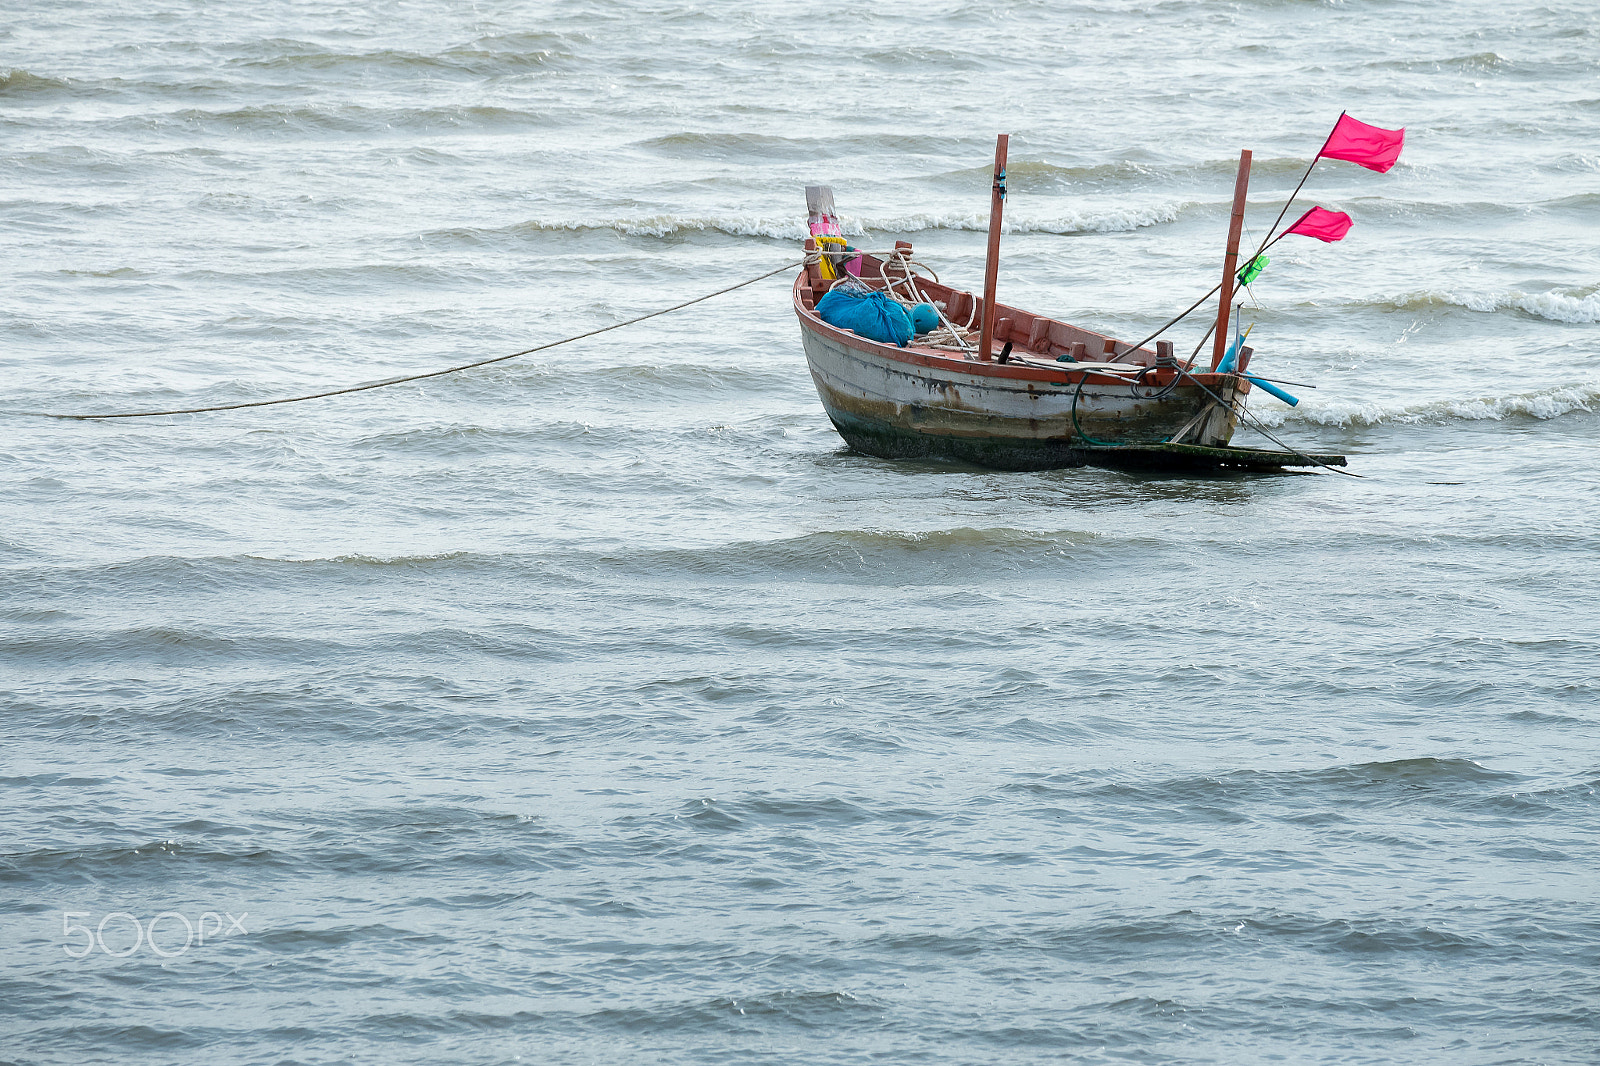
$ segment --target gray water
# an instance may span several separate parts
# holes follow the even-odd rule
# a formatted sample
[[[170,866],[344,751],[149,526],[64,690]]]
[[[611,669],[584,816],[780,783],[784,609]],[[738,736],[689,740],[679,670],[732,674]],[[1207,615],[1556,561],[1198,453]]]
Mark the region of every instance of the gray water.
[[[1600,16],[1591,4],[1204,2],[1051,4],[289,3],[14,0],[0,24],[0,409],[0,722],[0,1060],[11,1063],[1580,1063],[1600,1060],[1600,474]],[[827,423],[808,377],[783,275],[652,322],[461,375],[280,408],[117,422],[57,422],[18,413],[158,409],[270,399],[519,351],[751,278],[797,256],[806,183],[831,183],[851,233],[869,247],[904,239],[946,281],[979,283],[994,134],[1013,135],[1001,298],[1131,340],[1215,283],[1238,150],[1256,153],[1247,232],[1258,241],[1341,110],[1409,136],[1393,172],[1323,162],[1303,198],[1354,217],[1343,243],[1282,242],[1245,311],[1259,370],[1301,385],[1295,410],[1257,394],[1255,414],[1293,447],[1345,453],[1359,475],[1164,477],[1086,469],[1020,474],[851,454]]]

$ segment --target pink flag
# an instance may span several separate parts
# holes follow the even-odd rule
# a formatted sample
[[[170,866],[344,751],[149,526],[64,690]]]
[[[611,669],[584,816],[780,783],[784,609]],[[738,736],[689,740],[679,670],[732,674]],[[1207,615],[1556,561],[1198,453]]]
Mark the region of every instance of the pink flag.
[[[1283,235],[1297,234],[1315,238],[1330,244],[1344,238],[1354,223],[1348,214],[1341,212],[1333,212],[1314,206],[1294,224],[1284,231]]]
[[[1337,122],[1319,156],[1345,160],[1381,173],[1386,172],[1394,165],[1403,147],[1405,129],[1389,130],[1365,124],[1345,114]]]

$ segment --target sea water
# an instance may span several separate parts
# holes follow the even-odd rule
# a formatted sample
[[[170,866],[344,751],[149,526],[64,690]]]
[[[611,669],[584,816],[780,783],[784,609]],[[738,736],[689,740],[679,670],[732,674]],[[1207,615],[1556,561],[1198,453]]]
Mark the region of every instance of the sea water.
[[[1578,1063],[1600,1052],[1600,17],[1592,4],[1197,2],[842,4],[12,0],[0,25],[0,700],[0,1061],[15,1063]],[[1000,299],[1132,341],[1217,283],[1239,150],[1255,153],[1245,245],[1258,244],[1341,111],[1408,137],[1391,173],[1325,160],[1294,207],[1348,211],[1356,226],[1339,245],[1289,237],[1244,300],[1255,369],[1302,397],[1293,410],[1257,393],[1253,415],[1292,448],[1348,454],[1352,474],[1168,476],[1091,470],[1006,474],[948,462],[883,462],[845,449],[813,393],[783,274],[669,316],[467,373],[286,407],[123,421],[51,421],[22,413],[160,410],[272,399],[504,355],[621,321],[776,269],[799,255],[806,184],[831,184],[849,235],[864,248],[904,241],[946,282],[980,284],[995,134],[1012,136]],[[1204,313],[1171,334],[1184,354],[1201,339]]]

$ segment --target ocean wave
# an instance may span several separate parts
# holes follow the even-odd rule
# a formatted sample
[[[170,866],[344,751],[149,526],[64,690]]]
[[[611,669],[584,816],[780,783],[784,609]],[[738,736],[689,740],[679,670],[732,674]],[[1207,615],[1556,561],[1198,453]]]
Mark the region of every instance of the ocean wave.
[[[152,121],[173,122],[201,128],[216,128],[225,131],[316,133],[380,133],[397,130],[412,131],[502,129],[550,126],[552,118],[540,112],[486,105],[462,105],[415,108],[376,108],[347,104],[274,104],[249,106],[222,111],[187,109],[158,116],[139,115],[120,120],[122,124],[143,129]]]
[[[29,96],[47,96],[70,90],[72,86],[69,82],[51,77],[34,74],[24,69],[13,68],[0,75],[0,97],[21,98]]]
[[[1462,217],[1470,217],[1482,223],[1523,219],[1536,212],[1573,210],[1584,213],[1586,193],[1547,201],[1527,203],[1498,200],[1418,200],[1392,196],[1368,195],[1337,198],[1323,197],[1318,199],[1325,208],[1350,211],[1360,224],[1382,220],[1414,225],[1430,222],[1450,223],[1454,229]]]
[[[211,76],[186,77],[179,71],[170,75],[145,77],[129,76],[59,78],[36,74],[24,69],[14,68],[0,75],[0,98],[19,103],[54,101],[64,97],[88,99],[122,98],[130,100],[142,100],[152,96],[160,96],[192,102],[202,98],[226,99],[235,97],[247,87],[237,82]]]
[[[277,54],[233,61],[231,67],[257,70],[311,72],[322,74],[349,72],[364,75],[377,71],[389,71],[404,77],[432,74],[457,74],[476,77],[516,74],[544,68],[574,58],[560,34],[519,35],[521,40],[491,39],[434,53],[384,49],[366,52],[345,52],[324,50],[292,41],[293,48]]]
[[[1374,305],[1384,310],[1417,311],[1444,306],[1453,306],[1480,313],[1520,312],[1551,321],[1569,324],[1588,324],[1600,322],[1600,288],[1585,289],[1550,290],[1540,293],[1530,293],[1515,289],[1500,293],[1463,293],[1451,291],[1421,290],[1378,302]]]
[[[544,551],[535,555],[487,554],[465,551],[413,554],[283,558],[255,555],[196,557],[150,556],[124,562],[38,570],[19,568],[10,573],[12,587],[47,580],[56,586],[88,582],[113,589],[181,584],[196,591],[225,592],[245,584],[260,588],[295,588],[312,571],[329,581],[367,581],[374,572],[495,576],[514,571],[549,574],[552,567],[598,568],[611,574],[620,569],[658,576],[664,572],[769,580],[787,571],[850,575],[902,565],[961,574],[982,562],[992,567],[1019,569],[1081,551],[1097,551],[1098,535],[1073,531],[1035,532],[1015,528],[959,528],[919,533],[863,529],[823,531],[772,541],[741,541],[697,547],[634,548],[623,554],[588,551]],[[162,639],[189,639],[198,633],[160,634]]]
[[[0,573],[0,589],[20,600],[24,589],[31,590],[35,610],[49,607],[48,599],[66,590],[87,587],[102,588],[113,594],[133,594],[151,589],[184,588],[189,596],[230,595],[245,586],[260,589],[287,589],[297,587],[311,571],[330,580],[367,580],[362,571],[446,572],[454,574],[499,573],[506,559],[458,550],[429,555],[375,556],[353,554],[334,557],[286,558],[247,554],[200,556],[149,555],[120,561],[44,567],[14,566]],[[229,638],[199,627],[142,626],[123,629],[123,636],[150,644],[227,643]],[[16,641],[5,650],[17,651],[21,643]]]
[[[885,804],[863,796],[844,797],[823,795],[807,797],[756,794],[737,799],[696,798],[681,804],[671,819],[692,828],[720,830],[743,829],[757,825],[784,825],[789,824],[851,826],[881,821],[892,822],[925,821],[935,817],[931,812],[904,804]]]
[[[661,214],[629,217],[563,220],[530,220],[512,228],[527,233],[613,231],[627,236],[665,238],[712,232],[733,236],[802,241],[810,234],[804,220],[795,216],[734,215],[720,216],[684,216]],[[1036,233],[1061,234],[1125,232],[1178,220],[1186,204],[1170,204],[1150,207],[1109,208],[1099,211],[1071,211],[1053,216],[1005,218],[1003,232],[1017,234]],[[848,236],[862,237],[872,233],[913,233],[935,231],[988,231],[988,213],[945,214],[932,212],[912,214],[846,217],[841,223]]]
[[[772,992],[723,996],[704,1000],[668,1001],[628,1007],[607,1007],[572,1017],[566,1024],[580,1023],[587,1028],[657,1034],[687,1031],[700,1033],[757,1032],[757,1026],[779,1023],[805,1030],[833,1032],[885,1013],[880,1004],[843,990],[803,990],[785,989]],[[507,1024],[500,1015],[464,1014],[462,1024],[474,1032]]]
[[[1416,72],[1454,71],[1460,72],[1498,73],[1513,69],[1517,64],[1512,60],[1491,51],[1460,56],[1439,58],[1418,58],[1378,60],[1366,64],[1368,69]]]
[[[472,381],[480,387],[493,391],[504,390],[508,381],[544,394],[579,399],[599,393],[619,400],[633,398],[648,400],[679,393],[687,400],[766,395],[802,386],[809,395],[810,381],[797,379],[791,367],[744,365],[722,366],[688,362],[653,364],[629,363],[606,365],[558,361],[542,364],[529,362],[482,369]],[[516,431],[450,423],[385,431],[383,438],[391,441],[428,439],[432,435],[488,437],[518,440],[522,434],[542,435],[552,427],[573,425],[569,418],[556,417]]]
[[[923,584],[971,581],[977,575],[1034,571],[1050,562],[1100,552],[1096,535],[1076,532],[1043,533],[1009,528],[962,528],[923,533],[873,530],[839,530],[818,532],[774,541],[744,541],[698,548],[669,548],[587,558],[584,562],[607,571],[622,570],[648,579],[670,574],[768,582],[787,579],[901,583],[911,573]]]
[[[1056,163],[1044,160],[1011,160],[1007,167],[1008,182],[1013,190],[1045,187],[1049,185],[1125,189],[1133,185],[1182,185],[1198,191],[1215,190],[1219,196],[1230,195],[1238,164],[1237,158],[1220,158],[1194,162],[1153,162],[1134,159],[1078,164]],[[1308,164],[1310,148],[1305,157],[1260,157],[1252,161],[1252,176],[1257,182],[1275,177],[1298,178]],[[987,164],[948,171],[936,176],[941,180],[951,180],[969,186],[975,181],[986,183],[991,167]]]
[[[1308,807],[1324,819],[1326,812],[1423,803],[1465,810],[1502,809],[1570,803],[1591,781],[1561,782],[1544,789],[1530,789],[1530,779],[1513,772],[1494,769],[1461,757],[1425,757],[1300,769],[1248,769],[1177,777],[1098,780],[1083,774],[1060,773],[1012,783],[1004,788],[1042,807],[1105,805],[1128,815],[1141,808],[1156,809],[1172,821],[1227,824],[1249,820],[1246,811],[1275,807],[1278,817],[1297,822]]]
[[[931,69],[937,69],[946,74],[958,71],[997,69],[1010,64],[1007,60],[983,55],[969,47],[944,47],[924,42],[916,42],[882,47],[863,52],[856,58],[859,63],[893,71],[922,72]]]
[[[1542,209],[1559,211],[1570,210],[1579,213],[1586,219],[1592,219],[1600,205],[1600,192],[1583,192],[1546,201],[1538,205]],[[1599,161],[1590,169],[1600,169]]]
[[[150,877],[156,871],[169,871],[175,868],[212,867],[220,863],[240,864],[255,871],[283,865],[283,858],[270,850],[253,847],[227,851],[202,843],[184,843],[172,837],[145,841],[135,846],[119,843],[106,843],[66,848],[46,847],[12,851],[0,857],[0,862],[9,868],[11,879],[35,878],[50,879],[66,875],[103,881],[137,881]],[[92,778],[90,787],[101,782]]]
[[[1600,171],[1600,153],[1590,152],[1575,152],[1563,155],[1548,166],[1555,170],[1565,172],[1578,172],[1589,173]],[[1600,100],[1596,100],[1595,105],[1600,107]]]
[[[1188,204],[1166,204],[1157,206],[1112,208],[1098,211],[1071,211],[1058,215],[1032,218],[1011,216],[1004,219],[1002,229],[1006,233],[1037,233],[1060,234],[1125,232],[1176,221]],[[988,213],[948,215],[930,213],[880,219],[867,218],[859,221],[863,231],[914,232],[926,230],[988,231]]]
[[[930,141],[921,133],[874,132],[870,134],[806,135],[772,135],[741,131],[721,132],[679,130],[634,142],[630,147],[655,154],[684,159],[717,158],[748,156],[764,160],[781,159],[801,160],[850,159],[871,155],[898,159],[927,157]],[[985,151],[992,151],[992,141],[981,137],[954,135],[939,144],[943,152],[971,151],[980,159]]]
[[[1474,296],[1460,299],[1461,305],[1475,311],[1496,311],[1508,309],[1518,310],[1553,321],[1575,324],[1600,322],[1600,291],[1579,295],[1552,290],[1542,293],[1524,293],[1514,290],[1499,296]]]
[[[631,143],[631,149],[686,160],[745,158],[760,161],[857,159],[865,155],[924,161],[928,159],[928,139],[920,134],[881,133],[834,136],[779,135],[736,131],[700,131],[680,130]],[[1117,190],[1150,185],[1179,186],[1199,191],[1214,189],[1220,197],[1230,194],[1238,159],[1229,157],[1192,161],[1137,158],[1138,152],[1128,152],[1128,157],[1109,161],[1065,162],[1017,157],[1008,162],[1008,178],[1014,191],[1054,187],[1101,188]],[[1262,157],[1253,161],[1252,172],[1256,179],[1296,179],[1303,171],[1320,133],[1308,135],[1307,155]],[[971,165],[932,171],[916,180],[968,188],[988,185],[991,164],[975,162]],[[937,160],[946,163],[953,158],[983,159],[994,149],[991,139],[956,136],[940,145],[947,150]]]
[[[767,158],[807,159],[839,151],[837,143],[818,138],[804,137],[799,138],[749,133],[680,131],[637,142],[631,147],[677,158],[717,158],[732,155],[752,155]]]
[[[1390,404],[1355,401],[1304,401],[1291,411],[1276,404],[1250,407],[1251,415],[1268,426],[1296,422],[1337,427],[1370,426],[1384,424],[1433,424],[1457,421],[1492,421],[1520,417],[1548,420],[1576,411],[1591,412],[1600,404],[1600,383],[1567,385],[1502,396],[1438,399],[1411,404]]]
[[[1275,797],[1302,797],[1318,792],[1342,792],[1348,797],[1358,793],[1477,790],[1516,786],[1524,780],[1517,773],[1489,768],[1469,759],[1448,757],[1422,757],[1389,761],[1344,764],[1327,767],[1285,770],[1240,769],[1224,773],[1163,779],[1146,779],[1099,782],[1084,774],[1058,773],[1009,785],[1006,789],[1046,799],[1091,797],[1160,803],[1267,799]]]

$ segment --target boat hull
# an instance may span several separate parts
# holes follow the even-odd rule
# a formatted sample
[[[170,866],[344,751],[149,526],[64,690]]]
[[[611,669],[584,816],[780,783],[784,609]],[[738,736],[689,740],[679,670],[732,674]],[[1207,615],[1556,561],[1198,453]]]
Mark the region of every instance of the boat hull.
[[[853,449],[882,458],[947,457],[1001,469],[1045,469],[1111,462],[1116,443],[1163,441],[1190,426],[1189,438],[1201,443],[1227,445],[1236,417],[1230,407],[1218,407],[1201,387],[1186,383],[1165,391],[1139,387],[1107,375],[1038,371],[1016,376],[997,374],[994,364],[965,370],[958,359],[918,360],[811,321],[801,312],[802,337],[809,367],[824,409],[843,438]],[[1149,463],[1150,455],[1140,452],[1138,462]]]

